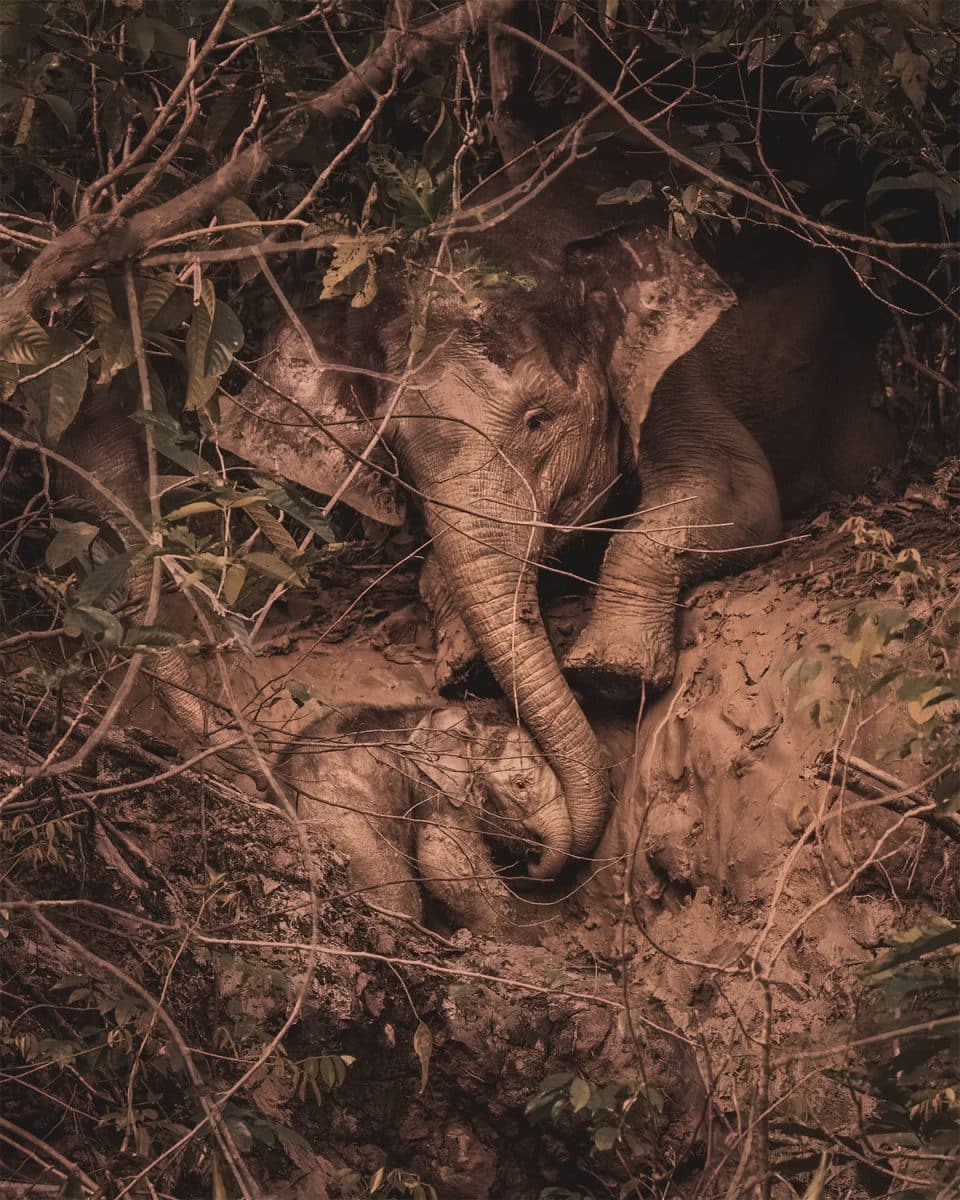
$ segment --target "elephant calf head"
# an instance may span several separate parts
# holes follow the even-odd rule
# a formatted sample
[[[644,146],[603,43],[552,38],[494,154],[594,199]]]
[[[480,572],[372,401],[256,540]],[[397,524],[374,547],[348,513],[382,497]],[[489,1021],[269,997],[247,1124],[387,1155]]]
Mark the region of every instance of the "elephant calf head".
[[[572,835],[571,823],[560,782],[533,738],[521,727],[508,724],[503,713],[490,710],[476,717],[457,705],[430,714],[419,723],[409,743],[416,769],[438,789],[441,805],[463,810],[463,819],[491,840],[510,848],[526,859],[528,874],[533,878],[553,878],[567,861]]]
[[[305,315],[301,331],[285,325],[271,339],[258,376],[233,403],[224,402],[220,444],[259,466],[269,466],[325,494],[344,492],[352,505],[381,520],[399,521],[399,474],[422,503],[438,566],[462,617],[515,713],[537,741],[565,796],[574,854],[589,855],[605,824],[609,795],[600,748],[559,667],[539,613],[535,569],[559,529],[581,521],[616,478],[622,421],[636,447],[656,383],[672,362],[691,348],[733,298],[727,287],[688,249],[654,229],[617,229],[586,238],[513,240],[507,224],[499,237],[533,285],[481,275],[469,262],[445,275],[427,273],[385,284],[376,303],[362,310],[331,304]],[[563,841],[552,834],[536,870],[553,874],[563,863]]]

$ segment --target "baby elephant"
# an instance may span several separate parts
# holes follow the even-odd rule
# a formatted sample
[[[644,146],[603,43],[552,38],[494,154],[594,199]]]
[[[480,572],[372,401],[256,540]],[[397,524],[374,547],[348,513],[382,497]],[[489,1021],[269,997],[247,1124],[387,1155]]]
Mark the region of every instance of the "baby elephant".
[[[444,907],[453,924],[481,932],[501,931],[517,918],[517,900],[495,867],[490,847],[520,863],[525,857],[528,876],[550,879],[564,862],[572,833],[561,785],[529,734],[509,721],[495,705],[470,710],[458,705],[429,713],[412,729],[330,730],[325,722],[304,732],[296,751],[279,764],[280,774],[295,795],[299,817],[314,825],[349,857],[349,872],[354,885],[376,904],[420,919],[421,899],[417,884]]]

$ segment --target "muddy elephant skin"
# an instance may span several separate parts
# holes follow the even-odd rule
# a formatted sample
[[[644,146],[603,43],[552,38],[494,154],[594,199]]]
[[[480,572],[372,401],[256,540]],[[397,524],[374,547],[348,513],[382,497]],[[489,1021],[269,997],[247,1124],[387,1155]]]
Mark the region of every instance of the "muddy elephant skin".
[[[572,840],[553,842],[557,854],[589,855],[605,823],[609,794],[600,748],[568,683],[623,698],[669,682],[675,665],[674,620],[679,590],[697,579],[750,560],[752,547],[776,541],[781,525],[781,491],[788,506],[828,486],[858,487],[865,463],[841,460],[837,426],[854,424],[865,443],[873,425],[868,401],[876,380],[870,345],[853,318],[860,300],[831,255],[750,249],[746,232],[739,244],[737,294],[690,245],[673,239],[636,208],[595,203],[617,178],[616,152],[594,157],[483,234],[452,241],[444,271],[384,270],[376,302],[361,310],[336,301],[304,313],[296,326],[284,322],[269,336],[256,378],[222,413],[220,445],[328,495],[335,494],[375,519],[398,523],[410,494],[424,510],[435,566],[428,601],[438,617],[441,677],[453,644],[461,660],[479,652],[559,777],[568,803]],[[597,519],[620,472],[638,472],[644,506],[611,541],[601,573],[594,613],[564,664],[558,663],[539,613],[535,573],[570,527]]]
[[[471,711],[454,705],[429,713],[411,729],[384,729],[382,716],[367,722],[376,732],[339,730],[328,721],[303,731],[296,750],[278,764],[277,772],[296,800],[298,817],[331,841],[348,858],[351,881],[373,904],[418,918],[421,914],[420,884],[456,926],[508,936],[518,917],[516,898],[493,865],[491,842],[516,864],[528,857],[528,874],[551,878],[560,868],[551,858],[555,830],[569,820],[560,784],[533,739],[490,705]]]

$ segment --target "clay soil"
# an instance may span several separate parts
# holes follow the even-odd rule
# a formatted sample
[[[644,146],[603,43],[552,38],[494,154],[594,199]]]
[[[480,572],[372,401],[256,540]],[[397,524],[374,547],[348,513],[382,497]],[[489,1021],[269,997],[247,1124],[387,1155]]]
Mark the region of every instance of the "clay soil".
[[[862,971],[891,936],[935,913],[957,917],[957,833],[916,818],[924,766],[889,754],[903,731],[901,706],[848,698],[842,659],[817,648],[842,646],[852,605],[887,592],[889,581],[865,567],[841,523],[859,512],[885,525],[898,544],[960,572],[956,510],[921,491],[904,500],[840,505],[791,532],[797,539],[753,571],[702,586],[685,600],[676,684],[637,710],[589,707],[610,759],[618,801],[596,855],[547,892],[529,894],[522,919],[497,942],[454,929],[435,911],[422,928],[384,912],[351,887],[346,856],[316,831],[302,832],[246,780],[217,775],[207,763],[158,781],[178,753],[176,735],[144,689],[95,761],[39,798],[83,815],[60,861],[38,862],[33,897],[81,901],[62,912],[40,909],[74,944],[30,920],[14,921],[4,958],[40,1003],[71,973],[103,997],[141,988],[134,1010],[155,1105],[187,1131],[197,1119],[196,1094],[219,1095],[264,1057],[231,1097],[228,1127],[251,1176],[269,1195],[310,1198],[366,1196],[380,1169],[380,1195],[412,1195],[419,1179],[445,1200],[754,1195],[759,1162],[828,1150],[864,1117],[836,1071],[860,1060],[846,1046],[870,1007]],[[404,723],[443,701],[433,690],[431,642],[411,572],[395,571],[366,594],[379,565],[348,561],[332,569],[276,618],[258,657],[235,657],[233,680],[251,721],[278,746],[322,712]],[[9,1092],[10,1118],[42,1135],[71,1161],[127,1181],[176,1138],[155,1128],[149,1150],[82,1117],[52,1126],[43,1093]],[[9,689],[4,702],[2,758],[9,764],[42,755],[57,717],[27,690]],[[157,1195],[234,1195],[227,1155],[219,1152],[216,1186],[202,1154],[176,1178],[155,1167]],[[526,1115],[531,1100],[578,1075],[592,1088],[589,1105]],[[158,995],[192,1051],[196,1085],[184,1088],[182,1054],[145,1013]],[[551,623],[558,646],[575,633],[586,601],[576,596],[553,598]],[[612,1149],[596,1134],[605,1097],[613,1107],[628,1093],[637,1097]],[[302,1064],[332,1054],[356,1059],[333,1088]],[[878,1195],[853,1168],[835,1178],[836,1196]],[[799,657],[820,655],[825,665],[814,680],[790,669]],[[74,1106],[87,1114],[104,1105],[78,1085]],[[921,668],[932,651],[920,643],[901,652]],[[97,1087],[124,1111],[124,1090],[105,1081]],[[774,1175],[773,1197],[802,1195]],[[106,964],[94,970],[82,946]],[[126,1080],[131,1058],[116,1058]]]

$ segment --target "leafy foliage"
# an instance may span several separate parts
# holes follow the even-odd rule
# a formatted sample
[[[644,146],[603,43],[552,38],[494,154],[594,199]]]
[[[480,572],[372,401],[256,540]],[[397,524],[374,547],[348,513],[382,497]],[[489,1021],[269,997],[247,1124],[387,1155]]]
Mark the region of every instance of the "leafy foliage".
[[[853,696],[897,704],[905,719],[897,725],[910,731],[887,746],[888,757],[915,760],[932,780],[932,795],[940,812],[952,815],[960,811],[960,678],[948,667],[960,646],[960,615],[952,579],[943,567],[926,561],[915,547],[898,550],[890,532],[857,516],[847,521],[840,531],[850,534],[858,551],[857,570],[883,586],[883,595],[851,605],[847,621],[847,639],[838,644],[820,643],[815,654],[799,658],[785,673],[785,682],[798,681],[797,709],[808,712],[812,720],[837,723]],[[837,695],[825,699],[815,682],[825,661],[830,661],[840,686]],[[912,667],[908,647],[917,644],[936,654],[940,669]]]
[[[392,75],[356,109],[321,118],[313,101],[345,80],[390,31],[382,2],[239,0],[227,9],[195,0],[19,0],[0,7],[0,288],[57,254],[79,220],[97,245],[215,174],[255,144],[269,144],[269,166],[173,234],[94,263],[0,329],[4,499],[22,511],[4,514],[0,595],[8,687],[27,681],[42,693],[30,723],[51,714],[45,754],[60,746],[63,704],[81,694],[99,701],[111,672],[140,656],[199,655],[212,647],[142,613],[154,569],[214,621],[217,637],[254,641],[276,597],[308,583],[311,571],[356,552],[356,527],[326,518],[315,498],[286,481],[226,460],[215,443],[219,396],[239,390],[281,301],[373,305],[390,262],[420,266],[444,220],[503,163],[495,143],[487,43],[477,38]],[[529,0],[511,16],[541,44],[527,53],[520,106],[536,134],[549,139],[595,102],[600,90],[616,92],[672,150],[602,204],[626,202],[656,213],[682,238],[709,238],[751,223],[787,226],[802,238],[830,243],[896,316],[887,400],[941,448],[960,435],[955,383],[957,263],[957,27],[952,6],[933,0],[881,3],[627,2]],[[83,1170],[125,1181],[183,1138],[181,1157],[154,1172],[161,1184],[224,1193],[226,1168],[209,1130],[191,1136],[197,1098],[178,1049],[139,994],[78,972],[54,974],[46,965],[22,982],[18,1011],[0,1018],[8,1086],[42,1131],[72,1119],[97,1132],[73,1149]],[[797,666],[802,690],[828,662],[849,686],[904,708],[912,735],[892,748],[933,774],[935,805],[954,814],[960,800],[956,677],[911,670],[897,652],[918,640],[952,649],[960,631],[949,582],[915,550],[895,548],[882,528],[854,527],[865,574],[880,573],[890,594],[854,607],[844,642]],[[56,886],[73,902],[105,845],[96,809],[73,798],[82,788],[69,778],[10,813],[0,832],[6,879],[32,897]],[[566,1133],[589,1153],[646,1167],[661,1098],[620,1082],[600,1087],[566,1074],[545,1080],[527,1108],[531,1122]],[[185,996],[179,1010],[212,1062],[259,1052],[275,1034],[257,1008],[290,985],[258,964],[192,946],[195,964],[237,988],[207,1028]],[[938,1049],[923,1058],[888,1060],[853,1086],[888,1106],[879,1117],[926,1146],[937,1146],[956,1105],[955,1083],[931,1072]],[[103,407],[144,449],[143,489],[119,510],[89,482],[99,463],[70,474],[70,434]],[[899,1004],[939,1013],[952,967],[934,926],[872,976],[880,1019]],[[323,1108],[349,1080],[353,1057],[317,1046],[293,1059],[281,1043],[268,1063],[304,1103]],[[178,888],[178,903],[192,919],[241,920],[250,880],[213,868]],[[225,1126],[239,1154],[287,1155],[298,1136],[237,1096],[224,1109]],[[433,1186],[399,1166],[364,1174],[366,1194],[434,1200]],[[159,997],[173,968],[170,944],[158,938],[135,980]],[[475,262],[480,282],[535,287],[506,263]],[[414,25],[454,6],[416,0],[400,7]],[[417,1053],[425,1087],[431,1045],[423,1036]],[[809,712],[826,720],[824,699],[810,695]],[[29,923],[14,914],[9,922],[19,938]],[[123,857],[115,853],[110,868],[124,880]],[[131,517],[144,536],[128,538]]]
[[[937,916],[896,936],[891,946],[867,968],[867,977],[874,990],[873,1011],[864,1028],[893,1033],[909,1024],[913,1032],[894,1041],[894,1053],[870,1059],[862,1070],[842,1071],[843,1082],[872,1105],[872,1115],[859,1132],[860,1151],[864,1158],[910,1150],[936,1164],[933,1175],[946,1186],[960,1174],[958,1135],[960,1128],[960,1066],[956,1053],[957,994],[960,983],[960,925]],[[909,1186],[894,1193],[901,1200],[925,1200],[930,1190]]]
[[[630,1164],[631,1179],[621,1186],[621,1195],[641,1197],[648,1194],[645,1171],[658,1160],[657,1118],[664,1110],[667,1099],[653,1086],[617,1081],[599,1086],[572,1072],[564,1071],[547,1076],[541,1083],[538,1092],[526,1103],[525,1114],[532,1125],[551,1126],[567,1140],[575,1141],[585,1137],[594,1156],[614,1155],[615,1159]]]

